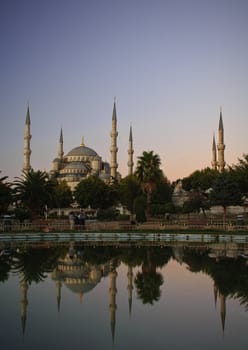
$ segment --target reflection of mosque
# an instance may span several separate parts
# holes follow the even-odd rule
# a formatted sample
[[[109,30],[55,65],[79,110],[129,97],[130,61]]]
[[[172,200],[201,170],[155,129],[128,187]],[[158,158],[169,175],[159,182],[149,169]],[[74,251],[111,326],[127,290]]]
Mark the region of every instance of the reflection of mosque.
[[[101,278],[107,276],[109,272],[109,263],[99,265],[93,264],[88,263],[83,261],[80,255],[75,251],[73,247],[70,247],[69,251],[66,255],[64,259],[60,259],[56,268],[52,274],[52,279],[56,282],[57,290],[57,295],[58,309],[59,311],[61,300],[61,288],[63,283],[71,292],[79,295],[81,301],[82,301],[83,295],[95,288],[95,287],[101,280]]]
[[[116,300],[117,290],[116,283],[117,279],[116,262],[112,260],[104,264],[91,264],[82,260],[80,252],[76,253],[71,246],[64,259],[60,259],[56,268],[52,273],[51,277],[56,283],[58,312],[62,301],[61,290],[63,284],[73,293],[78,294],[81,303],[84,294],[93,290],[103,277],[109,276],[109,305],[110,323],[112,340],[114,343],[116,322],[116,313],[117,307]],[[21,307],[21,314],[22,330],[24,335],[26,326],[28,303],[28,284],[23,275],[20,283],[21,301],[20,299]],[[133,282],[133,275],[132,268],[129,265],[127,275],[127,283],[128,297],[129,313],[131,315]]]
[[[81,301],[82,303],[83,295],[93,290],[101,281],[103,277],[109,277],[109,312],[112,341],[114,342],[115,334],[117,305],[116,301],[117,289],[116,285],[117,281],[116,261],[111,260],[103,264],[91,264],[83,260],[80,252],[76,252],[72,246],[63,259],[60,259],[56,268],[52,273],[51,278],[56,283],[58,312],[62,301],[61,289],[64,284],[71,292],[79,296],[80,303]],[[20,287],[21,297],[20,301],[21,305],[21,314],[22,330],[24,335],[26,326],[28,303],[28,284],[23,276],[21,276]],[[222,329],[223,333],[225,328],[226,308],[226,297],[223,293],[222,294],[215,283],[213,289],[215,309],[219,302],[219,309]],[[131,316],[132,306],[133,278],[133,268],[128,265],[127,278],[128,304],[129,308],[129,313]],[[183,249],[180,247],[174,247],[174,257],[181,265],[183,262]]]

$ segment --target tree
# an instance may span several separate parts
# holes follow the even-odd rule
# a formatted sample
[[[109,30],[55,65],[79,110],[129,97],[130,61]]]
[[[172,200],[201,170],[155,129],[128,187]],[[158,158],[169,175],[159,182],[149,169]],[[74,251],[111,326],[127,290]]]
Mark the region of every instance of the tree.
[[[127,208],[133,215],[134,211],[134,204],[135,198],[137,198],[141,193],[141,187],[135,176],[130,175],[121,180],[119,187],[120,200],[123,205],[126,205]]]
[[[190,192],[189,193],[189,199],[185,202],[183,208],[185,213],[186,212],[196,212],[199,214],[202,209],[204,216],[205,214],[205,210],[206,210],[210,208],[210,203],[207,195],[202,192],[198,190],[194,190]]]
[[[55,185],[54,181],[49,179],[49,177],[47,173],[40,170],[36,171],[32,169],[28,172],[24,172],[21,178],[17,177],[13,184],[14,184],[15,196],[18,205],[26,206],[31,212],[32,218],[36,218],[37,217],[44,212],[46,206],[50,206],[54,198],[54,189]]]
[[[183,187],[186,191],[194,190],[198,190],[205,191],[212,187],[213,184],[215,180],[219,173],[218,171],[208,167],[206,168],[201,170],[197,170],[195,171],[189,176],[182,179]]]
[[[72,193],[70,189],[70,188],[65,181],[63,181],[59,183],[57,182],[55,182],[54,195],[54,202],[56,207],[59,208],[64,208],[70,206],[73,200]]]
[[[145,222],[146,220],[146,200],[144,196],[145,195],[141,195],[137,197],[136,197],[134,201],[134,212],[136,216],[136,220],[139,222]]]
[[[152,151],[148,152],[144,151],[142,156],[138,157],[138,162],[135,174],[138,180],[141,184],[143,190],[146,195],[147,200],[147,204],[146,213],[147,218],[150,218],[151,212],[151,196],[155,189],[158,182],[162,176],[162,172],[160,168],[161,162],[160,157]]]
[[[152,192],[151,207],[151,215],[154,216],[164,216],[167,211],[169,202],[171,205],[172,201],[172,187],[167,178],[162,174],[161,178],[157,183],[156,187],[153,193]]]
[[[82,181],[76,186],[74,194],[76,200],[80,205],[81,207],[85,208],[91,205],[91,208],[98,209],[98,208],[103,209],[109,208],[111,206],[117,201],[117,194],[116,190],[115,185],[111,186],[104,183],[102,180],[95,176],[92,176]]]
[[[226,221],[226,210],[227,206],[234,205],[240,205],[242,201],[242,197],[241,193],[237,184],[233,179],[232,174],[229,172],[225,171],[225,172],[219,174],[214,183],[210,195],[210,199],[212,204],[215,205],[219,205],[223,207],[224,215],[223,213],[223,218],[224,224]]]
[[[247,197],[248,195],[248,154],[243,154],[243,160],[242,158],[238,159],[239,163],[237,165],[233,165],[230,169],[230,171],[233,177],[238,184],[239,186],[239,188],[242,193],[242,195]]]
[[[5,176],[1,178],[0,179],[0,214],[1,214],[7,211],[8,208],[12,201],[12,190],[9,183],[5,182],[5,180],[9,177]]]

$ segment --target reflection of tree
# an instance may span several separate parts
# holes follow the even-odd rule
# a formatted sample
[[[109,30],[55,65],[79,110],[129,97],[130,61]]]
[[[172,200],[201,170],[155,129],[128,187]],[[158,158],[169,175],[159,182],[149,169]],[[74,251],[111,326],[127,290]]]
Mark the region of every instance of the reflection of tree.
[[[3,282],[8,280],[9,276],[9,272],[11,269],[11,262],[8,257],[2,256],[4,257],[0,257],[0,282]]]
[[[215,259],[212,259],[208,256],[207,251],[203,252],[202,250],[186,249],[184,253],[184,261],[188,264],[190,271],[196,272],[201,271],[209,275],[213,278],[214,282],[220,293],[226,297],[228,296],[239,299],[240,304],[245,306],[246,310],[248,310],[248,280],[247,267],[244,259],[240,258],[235,259],[223,257],[217,263]]]
[[[94,264],[103,264],[111,260],[111,259],[118,258],[120,255],[120,250],[119,248],[107,247],[93,247],[95,248],[89,247],[82,247],[78,249],[82,249],[83,253],[83,259],[89,263]]]
[[[123,249],[122,251],[121,258],[122,262],[129,266],[133,267],[141,265],[143,260],[142,254],[138,254],[138,252],[142,251],[142,249],[138,249],[135,247],[130,247],[127,249]]]
[[[32,281],[37,282],[43,281],[47,277],[46,273],[50,272],[56,267],[58,259],[62,252],[61,248],[51,248],[47,249],[43,248],[33,249],[31,248],[26,251],[22,251],[15,254],[14,264],[13,265],[14,271],[18,272],[23,274],[25,280],[31,284]]]
[[[160,287],[163,283],[163,278],[161,274],[153,271],[148,273],[146,272],[145,274],[142,270],[142,272],[138,272],[135,279],[135,283],[137,290],[138,298],[140,298],[144,304],[153,304],[154,301],[158,301],[160,297],[161,293]]]
[[[160,287],[163,283],[163,278],[161,274],[156,271],[156,267],[161,267],[168,263],[171,256],[171,249],[163,249],[155,247],[148,247],[140,250],[139,249],[139,253],[143,255],[142,264],[142,272],[138,272],[134,282],[136,286],[138,296],[144,304],[148,303],[152,305],[154,301],[158,301],[160,297],[161,293]]]
[[[222,294],[226,296],[230,296],[239,300],[239,302],[245,306],[246,310],[248,310],[248,280],[247,267],[244,262],[243,258],[234,259],[226,258],[221,260],[217,263],[213,261],[206,266],[205,270],[214,280],[219,290]]]

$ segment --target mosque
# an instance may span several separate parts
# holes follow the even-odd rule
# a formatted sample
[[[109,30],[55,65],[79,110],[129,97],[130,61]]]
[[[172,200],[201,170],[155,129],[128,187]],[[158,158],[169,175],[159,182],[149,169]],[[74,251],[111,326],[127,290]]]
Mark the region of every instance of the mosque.
[[[91,148],[85,145],[84,140],[82,140],[81,144],[71,150],[64,156],[63,139],[63,133],[61,128],[60,133],[57,157],[52,161],[52,168],[49,176],[57,178],[59,182],[65,181],[73,192],[80,181],[92,175],[97,176],[106,183],[111,183],[115,181],[119,181],[121,177],[120,173],[116,170],[118,169],[117,156],[118,149],[117,144],[118,131],[117,130],[117,123],[116,100],[114,102],[112,117],[111,142],[110,150],[111,160],[110,165],[108,162],[104,162],[99,154]],[[31,151],[30,144],[31,137],[30,126],[31,124],[29,107],[28,105],[25,125],[24,148],[24,161],[23,172],[27,172],[31,169],[30,160]],[[130,127],[128,153],[128,175],[133,174],[133,168],[134,164],[133,159],[133,152],[134,154],[133,144],[132,127]]]
[[[73,192],[80,181],[92,175],[97,176],[106,183],[110,183],[120,180],[121,176],[117,169],[118,169],[117,156],[118,151],[117,142],[118,133],[117,128],[117,123],[116,100],[114,102],[112,117],[112,128],[110,134],[111,139],[110,154],[111,159],[110,163],[103,161],[100,155],[93,149],[85,145],[84,140],[77,146],[64,155],[63,140],[63,133],[61,128],[60,133],[57,157],[52,161],[52,168],[49,176],[57,178],[59,182],[65,181]],[[225,160],[224,153],[225,149],[224,138],[224,131],[222,115],[222,110],[220,109],[219,125],[218,132],[218,142],[216,147],[215,135],[213,136],[212,151],[212,159],[211,164],[213,169],[223,173],[225,165]],[[31,124],[29,106],[28,106],[26,115],[24,141],[24,161],[23,172],[28,172],[31,168],[30,162],[31,150],[30,143],[31,137],[30,126]],[[133,148],[133,144],[132,127],[130,127],[128,151],[128,175],[132,175],[134,163],[133,158],[134,149]]]

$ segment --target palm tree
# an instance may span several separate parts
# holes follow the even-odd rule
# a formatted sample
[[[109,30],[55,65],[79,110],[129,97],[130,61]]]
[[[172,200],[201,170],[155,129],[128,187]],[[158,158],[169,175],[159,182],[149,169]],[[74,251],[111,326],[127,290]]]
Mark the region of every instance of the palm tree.
[[[163,174],[161,168],[160,170],[161,161],[159,156],[151,151],[148,152],[144,151],[142,156],[138,157],[138,161],[136,170],[135,174],[138,180],[141,183],[143,191],[146,193],[147,199],[147,203],[146,213],[147,219],[150,218],[151,208],[151,197],[156,187],[157,183],[161,178]]]
[[[19,178],[17,177],[14,182],[15,196],[18,204],[26,206],[31,212],[32,218],[36,218],[45,208],[45,206],[50,204],[54,196],[54,188],[55,184],[54,181],[50,180],[47,173],[39,170],[35,172],[32,168],[29,172],[24,172],[23,177]]]
[[[3,212],[7,211],[9,204],[11,204],[12,200],[12,190],[9,183],[5,182],[5,180],[9,177],[5,176],[0,178],[0,214],[5,213]],[[1,170],[0,172],[1,174]]]

